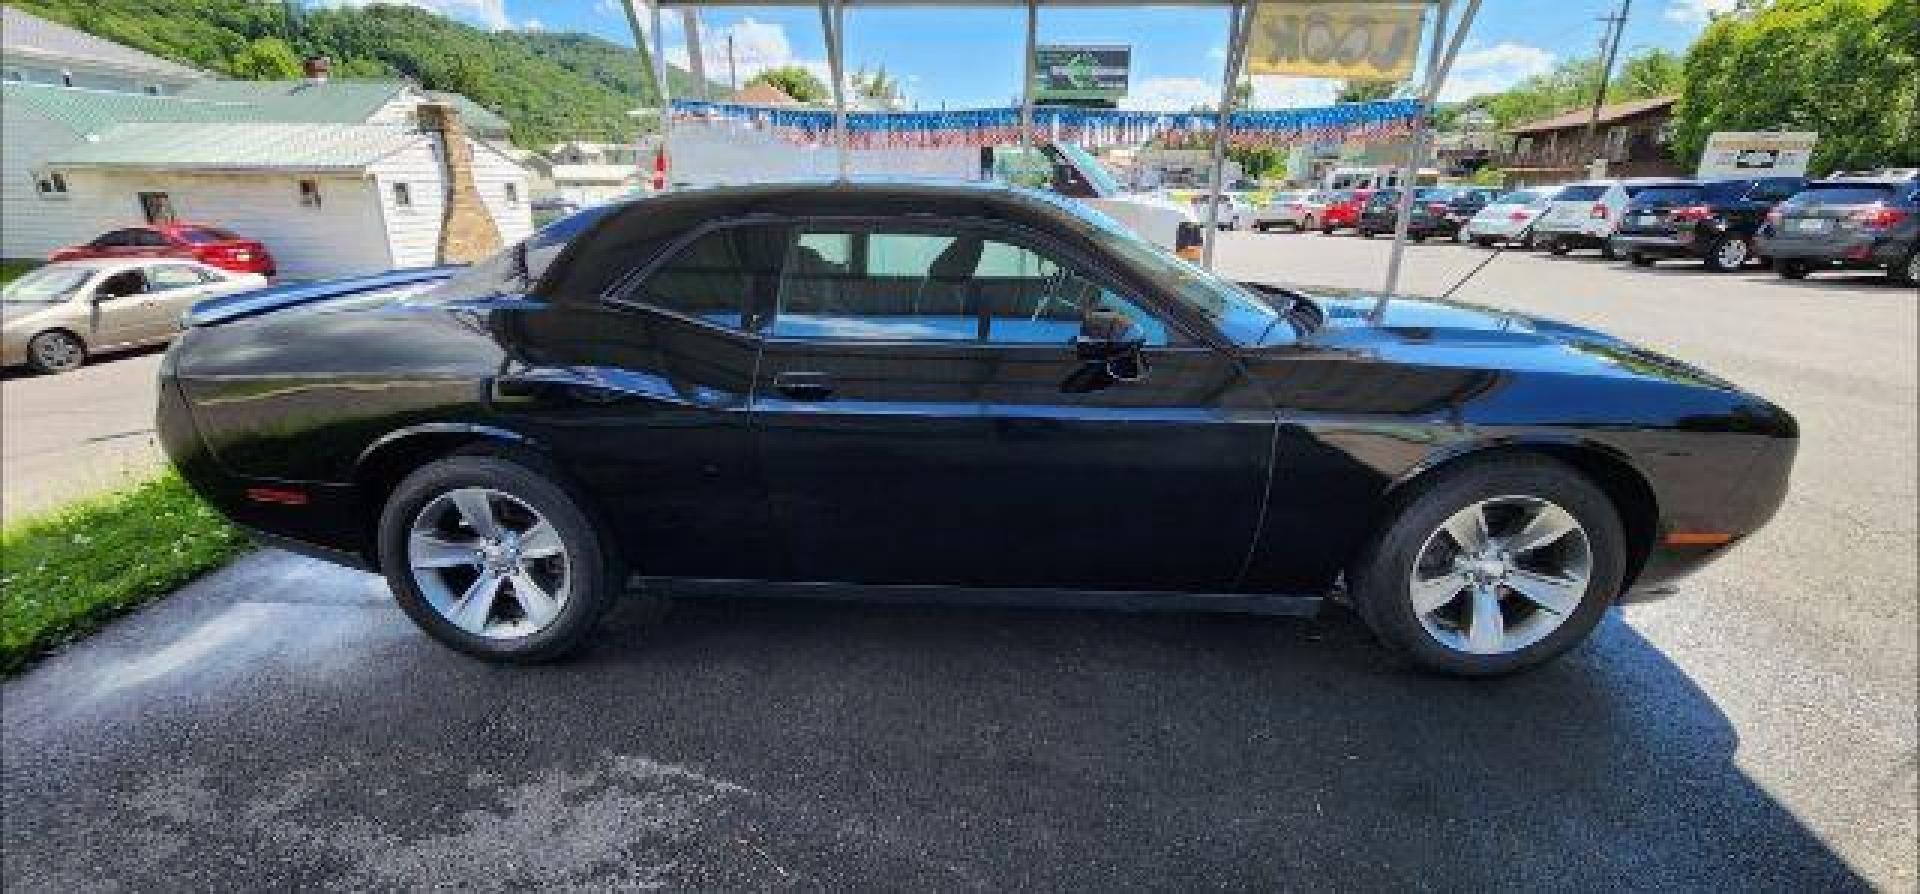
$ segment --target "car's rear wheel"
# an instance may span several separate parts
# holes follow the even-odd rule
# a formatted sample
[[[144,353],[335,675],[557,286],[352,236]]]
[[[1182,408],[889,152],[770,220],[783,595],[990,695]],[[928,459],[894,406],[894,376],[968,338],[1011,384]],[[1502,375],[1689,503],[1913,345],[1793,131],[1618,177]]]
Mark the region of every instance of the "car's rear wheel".
[[[1709,248],[1705,259],[1706,267],[1716,272],[1736,272],[1743,268],[1751,254],[1751,249],[1746,240],[1738,237],[1720,237]]]
[[[1775,263],[1775,272],[1782,278],[1793,280],[1805,279],[1811,271],[1811,265],[1804,260],[1792,259],[1777,259]]]
[[[76,336],[60,329],[36,334],[29,342],[27,348],[27,363],[34,371],[45,374],[55,374],[73,371],[84,365],[87,359],[86,345]]]
[[[1600,249],[1600,253],[1603,259],[1610,260],[1618,260],[1620,256],[1612,241],[1610,239],[1602,241]]]
[[[448,647],[491,661],[527,663],[558,659],[581,646],[625,583],[621,561],[568,491],[539,471],[512,460],[490,456],[455,456],[428,464],[402,480],[388,499],[380,520],[380,564],[402,608],[421,628]]]
[[[1642,267],[1652,267],[1655,263],[1655,258],[1643,252],[1633,252],[1629,257],[1630,262],[1633,266]]]
[[[1553,237],[1548,243],[1548,250],[1554,255],[1566,255],[1571,251],[1572,245],[1570,241],[1563,237]]]
[[[1316,228],[1316,223],[1315,218],[1309,213],[1298,226],[1298,230],[1301,232]]]
[[[1333,234],[1335,227],[1330,224],[1323,224],[1320,231],[1323,236],[1328,236]]]
[[[1384,643],[1431,671],[1468,676],[1496,675],[1533,667],[1560,654],[1589,636],[1618,591],[1625,569],[1625,540],[1618,514],[1607,496],[1571,467],[1543,457],[1510,456],[1472,462],[1444,472],[1395,505],[1399,514],[1369,546],[1349,573],[1355,606]]]
[[[1889,275],[1897,283],[1908,285],[1920,285],[1920,247],[1908,253],[1904,261],[1895,264],[1889,268]]]

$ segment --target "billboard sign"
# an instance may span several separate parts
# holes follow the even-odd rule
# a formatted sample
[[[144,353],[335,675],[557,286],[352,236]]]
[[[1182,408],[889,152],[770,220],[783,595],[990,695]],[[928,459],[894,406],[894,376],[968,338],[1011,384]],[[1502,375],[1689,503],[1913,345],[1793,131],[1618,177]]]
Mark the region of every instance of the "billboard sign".
[[[1818,135],[1814,132],[1715,132],[1709,137],[1697,171],[1697,177],[1788,176],[1805,176]]]
[[[1087,46],[1044,45],[1035,47],[1035,101],[1043,104],[1050,101],[1118,100],[1127,94],[1131,51],[1130,46],[1116,45]]]
[[[1426,2],[1287,2],[1260,3],[1250,31],[1246,69],[1252,74],[1398,81],[1410,78],[1420,46]]]

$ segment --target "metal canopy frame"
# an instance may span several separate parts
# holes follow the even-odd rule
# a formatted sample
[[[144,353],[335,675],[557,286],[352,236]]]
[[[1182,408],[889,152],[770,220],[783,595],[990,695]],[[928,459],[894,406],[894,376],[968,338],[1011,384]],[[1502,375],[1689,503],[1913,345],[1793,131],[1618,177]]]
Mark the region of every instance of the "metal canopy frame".
[[[671,115],[662,21],[663,7],[684,10],[691,52],[698,52],[698,9],[773,7],[818,7],[825,37],[834,101],[834,127],[839,176],[846,179],[850,171],[844,68],[845,8],[1024,8],[1026,53],[1021,115],[1021,145],[1032,146],[1035,64],[1039,8],[1132,8],[1154,6],[1228,9],[1229,38],[1217,128],[1213,138],[1209,200],[1205,221],[1203,264],[1211,269],[1217,237],[1227,134],[1236,88],[1243,72],[1253,24],[1261,2],[1283,3],[1287,0],[1152,0],[1148,2],[1119,2],[1115,0],[852,0],[620,0],[637,45],[648,45],[637,4],[645,6],[651,37],[651,76],[661,101],[661,151],[666,152]],[[1427,159],[1431,142],[1430,113],[1483,0],[1465,0],[1459,23],[1450,27],[1450,16],[1455,0],[1410,0],[1436,9],[1419,109],[1401,176],[1395,234],[1382,291],[1369,315],[1377,323],[1383,316],[1398,286],[1403,261],[1415,179]],[[1371,2],[1367,0],[1316,0],[1320,2]]]

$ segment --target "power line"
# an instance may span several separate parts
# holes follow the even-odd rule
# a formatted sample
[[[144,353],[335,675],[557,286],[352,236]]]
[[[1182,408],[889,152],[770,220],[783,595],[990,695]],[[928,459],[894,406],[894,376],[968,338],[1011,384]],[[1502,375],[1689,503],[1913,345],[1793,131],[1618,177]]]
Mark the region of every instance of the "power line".
[[[1630,11],[1632,0],[1622,0],[1617,13],[1600,19],[1609,26],[1603,42],[1602,67],[1585,135],[1585,144],[1590,151],[1594,150],[1599,116],[1608,92],[1613,68]]]

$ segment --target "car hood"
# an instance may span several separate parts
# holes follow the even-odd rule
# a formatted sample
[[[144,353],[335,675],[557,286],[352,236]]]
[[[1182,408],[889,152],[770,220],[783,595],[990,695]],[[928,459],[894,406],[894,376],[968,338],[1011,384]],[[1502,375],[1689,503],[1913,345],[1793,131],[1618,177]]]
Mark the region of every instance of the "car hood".
[[[1368,319],[1376,298],[1352,289],[1295,289],[1313,299],[1325,312],[1327,321],[1301,344],[1356,353],[1394,363],[1442,367],[1491,369],[1652,380],[1736,391],[1735,385],[1694,366],[1593,329],[1460,301],[1400,296],[1391,301],[1384,319],[1376,324]]]

